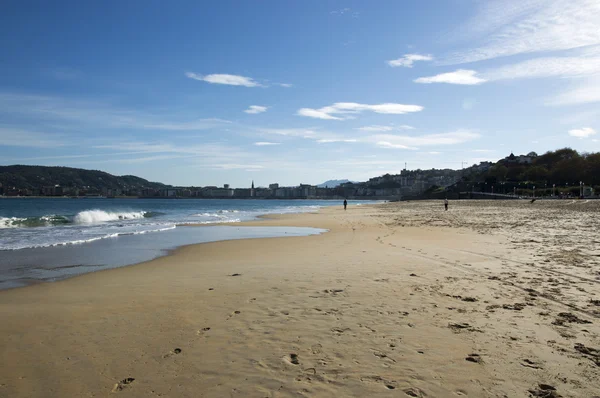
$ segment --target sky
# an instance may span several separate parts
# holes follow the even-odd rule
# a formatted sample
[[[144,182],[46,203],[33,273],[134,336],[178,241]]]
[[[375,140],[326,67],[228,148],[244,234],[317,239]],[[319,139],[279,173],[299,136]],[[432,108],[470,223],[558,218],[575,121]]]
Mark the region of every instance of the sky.
[[[600,151],[600,0],[563,0],[279,1],[136,1],[33,1],[4,0],[0,18],[0,165],[20,164],[62,166],[101,170],[117,175],[131,174],[172,185],[248,187],[254,179],[256,186],[315,184],[331,179],[362,181],[387,173],[398,174],[402,169],[459,168],[490,160],[495,161],[510,154],[540,153],[565,147],[588,152]]]

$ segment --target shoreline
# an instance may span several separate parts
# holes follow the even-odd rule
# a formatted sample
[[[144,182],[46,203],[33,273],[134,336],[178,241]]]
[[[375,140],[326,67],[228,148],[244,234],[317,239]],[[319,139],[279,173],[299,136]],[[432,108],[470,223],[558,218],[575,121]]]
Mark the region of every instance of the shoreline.
[[[89,274],[142,264],[171,255],[183,247],[210,243],[250,239],[267,239],[281,237],[292,237],[316,235],[329,232],[321,229],[308,227],[297,227],[289,225],[266,226],[260,222],[277,215],[266,214],[257,216],[256,220],[236,222],[185,224],[177,224],[172,228],[146,233],[128,234],[78,243],[19,249],[5,252],[5,261],[13,268],[32,261],[46,261],[34,269],[39,270],[46,269],[50,271],[64,268],[74,272],[70,274],[59,274],[36,279],[26,276],[0,281],[9,284],[5,287],[1,287],[0,291],[25,288],[41,284],[53,283]],[[119,251],[123,248],[130,249],[132,245],[134,250],[141,245],[152,247],[152,252],[141,256],[129,256],[129,260],[122,261],[119,254],[111,261],[113,254],[103,257],[102,263],[87,263],[104,250]],[[202,228],[203,226],[209,230],[197,229],[191,234],[183,232],[187,228]],[[78,259],[76,264],[68,263],[73,256]],[[212,236],[216,231],[220,235],[216,239]],[[289,214],[304,214],[301,212]],[[196,237],[191,239],[190,234]],[[48,262],[49,257],[53,260]]]
[[[525,397],[547,384],[565,397],[591,397],[600,389],[600,366],[595,365],[592,348],[600,346],[600,327],[591,307],[586,307],[589,315],[575,311],[599,299],[598,283],[583,280],[594,268],[561,269],[538,259],[550,248],[541,234],[555,224],[552,217],[576,206],[525,206],[490,203],[451,203],[448,212],[438,202],[404,203],[323,209],[318,213],[272,215],[243,225],[316,227],[330,230],[326,234],[302,237],[234,240],[190,245],[176,249],[172,254],[147,262],[46,284],[0,292],[2,375],[1,395],[22,397],[107,395],[112,392],[130,397],[175,396],[241,397],[344,396],[428,396]],[[569,273],[565,278],[544,269]],[[544,224],[533,229],[528,219]],[[597,216],[593,208],[584,219]],[[582,222],[569,213],[575,225]]]

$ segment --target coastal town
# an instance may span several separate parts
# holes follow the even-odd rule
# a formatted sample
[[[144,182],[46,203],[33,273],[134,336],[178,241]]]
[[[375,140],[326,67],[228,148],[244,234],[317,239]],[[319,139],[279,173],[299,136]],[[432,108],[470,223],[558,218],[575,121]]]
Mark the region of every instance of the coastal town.
[[[600,190],[599,172],[600,168],[600,154],[580,154],[569,147],[541,155],[531,152],[521,155],[511,154],[495,162],[483,161],[466,168],[450,169],[409,170],[406,166],[397,174],[386,173],[363,182],[343,180],[330,181],[317,185],[301,183],[295,186],[284,186],[278,183],[258,184],[252,179],[246,187],[234,187],[226,183],[220,186],[173,186],[149,181],[133,176],[114,176],[100,171],[66,168],[45,168],[37,166],[5,166],[4,169],[17,168],[11,172],[0,170],[0,196],[7,197],[29,196],[33,197],[114,198],[153,198],[274,199],[319,199],[364,198],[379,200],[400,200],[454,198],[474,198],[492,195],[498,198],[503,196],[518,197],[595,197]]]
[[[36,188],[27,188],[7,187],[0,185],[0,195],[9,196],[80,197],[104,197],[109,198],[128,197],[151,198],[178,198],[259,199],[316,199],[348,197],[395,198],[405,195],[418,195],[433,186],[449,186],[457,182],[460,177],[460,173],[454,170],[419,170],[413,171],[404,169],[397,175],[388,174],[372,178],[365,182],[346,182],[335,186],[302,184],[295,186],[281,186],[277,183],[272,183],[267,186],[258,186],[252,180],[248,187],[237,188],[231,187],[228,183],[222,186],[186,187],[167,186],[161,187],[132,188],[125,186],[118,188],[107,188],[95,189],[89,186],[72,187],[57,185],[49,185]]]

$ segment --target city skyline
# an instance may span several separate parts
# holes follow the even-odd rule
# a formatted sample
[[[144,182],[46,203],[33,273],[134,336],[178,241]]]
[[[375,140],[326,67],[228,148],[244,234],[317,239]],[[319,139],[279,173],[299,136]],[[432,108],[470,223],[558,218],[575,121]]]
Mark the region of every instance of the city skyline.
[[[498,161],[513,151],[516,155],[568,147],[581,151],[600,151],[600,3],[592,0],[504,1],[451,0],[425,3],[344,1],[302,3],[262,2],[258,5],[241,2],[126,2],[81,3],[73,1],[39,2],[33,7],[14,1],[7,2],[2,18],[0,49],[6,58],[0,67],[0,164],[56,165],[103,170],[116,175],[130,174],[176,186],[222,186],[223,181],[240,188],[253,180],[264,186],[276,182],[288,187],[301,181],[310,185],[341,178],[358,181],[408,168],[458,169],[485,161]]]

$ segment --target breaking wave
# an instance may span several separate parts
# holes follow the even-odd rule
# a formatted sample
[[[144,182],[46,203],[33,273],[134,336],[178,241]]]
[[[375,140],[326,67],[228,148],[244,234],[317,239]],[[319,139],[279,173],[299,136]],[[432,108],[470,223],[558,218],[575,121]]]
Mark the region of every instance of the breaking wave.
[[[50,226],[57,226],[69,224],[94,224],[122,220],[130,220],[154,217],[161,213],[143,211],[131,212],[108,212],[101,210],[87,210],[80,212],[73,216],[63,215],[47,215],[36,217],[0,217],[0,228],[26,228]]]

